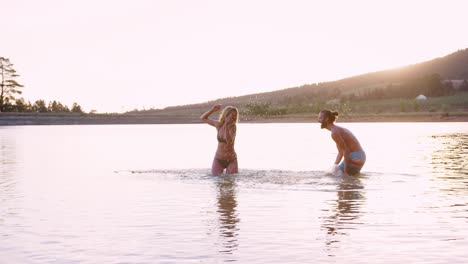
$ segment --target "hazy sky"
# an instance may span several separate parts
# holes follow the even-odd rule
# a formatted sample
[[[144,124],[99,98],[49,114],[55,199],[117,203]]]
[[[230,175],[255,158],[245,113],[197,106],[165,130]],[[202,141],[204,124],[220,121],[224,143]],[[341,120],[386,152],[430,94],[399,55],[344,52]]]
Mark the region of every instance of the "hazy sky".
[[[416,63],[445,55],[468,47],[467,19],[468,1],[430,0],[412,1],[408,0],[368,1],[258,0],[214,1],[198,0],[75,0],[0,0],[0,15],[2,23],[0,43],[0,56],[10,58],[21,76],[18,80],[25,85],[23,97],[33,102],[38,99],[57,100],[69,105],[76,101],[87,111],[94,109],[100,112],[120,112],[128,110],[203,102],[217,98],[276,90],[311,83],[334,80],[359,74]]]

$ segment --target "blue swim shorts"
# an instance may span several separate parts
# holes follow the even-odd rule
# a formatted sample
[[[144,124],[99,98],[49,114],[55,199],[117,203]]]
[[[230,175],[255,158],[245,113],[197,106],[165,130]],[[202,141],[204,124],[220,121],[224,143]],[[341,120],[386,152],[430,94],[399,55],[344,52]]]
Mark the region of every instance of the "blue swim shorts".
[[[366,155],[364,151],[355,151],[357,152],[352,152],[349,154],[350,158],[350,164],[348,164],[348,169],[347,173],[350,175],[354,175],[359,174],[366,160]],[[338,168],[342,171],[344,171],[344,160],[339,164]]]

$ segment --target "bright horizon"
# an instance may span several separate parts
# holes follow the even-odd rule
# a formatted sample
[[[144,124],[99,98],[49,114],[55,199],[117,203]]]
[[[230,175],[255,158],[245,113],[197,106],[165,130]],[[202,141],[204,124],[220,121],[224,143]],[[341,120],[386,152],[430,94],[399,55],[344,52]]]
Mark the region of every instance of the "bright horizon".
[[[0,56],[9,58],[20,76],[17,80],[24,85],[23,98],[32,102],[38,99],[57,100],[70,106],[75,101],[87,112],[121,112],[136,109],[163,108],[169,106],[198,103],[220,98],[278,90],[313,83],[331,81],[360,74],[409,65],[444,56],[468,47],[468,36],[465,32],[467,1],[305,1],[237,1],[233,2],[215,1],[156,1],[146,0],[128,1],[92,0],[70,1],[49,0],[39,1],[13,1],[1,0],[3,26]]]

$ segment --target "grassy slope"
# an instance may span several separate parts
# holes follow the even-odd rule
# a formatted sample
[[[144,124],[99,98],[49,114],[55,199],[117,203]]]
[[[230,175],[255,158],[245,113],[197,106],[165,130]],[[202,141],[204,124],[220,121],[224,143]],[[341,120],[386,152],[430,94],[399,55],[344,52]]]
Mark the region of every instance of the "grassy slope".
[[[275,91],[228,98],[223,98],[203,103],[170,107],[164,109],[134,112],[130,114],[142,115],[175,116],[186,116],[195,117],[206,111],[214,104],[231,105],[238,107],[243,115],[260,116],[276,116],[304,115],[316,112],[324,108],[331,108],[348,115],[374,115],[378,114],[385,115],[399,115],[411,113],[437,113],[452,112],[463,113],[468,111],[468,92],[460,92],[455,95],[436,98],[430,98],[426,101],[417,103],[411,99],[389,99],[358,101],[353,101],[345,103],[331,103],[332,99],[345,95],[354,94],[358,95],[369,90],[379,88],[385,88],[392,84],[397,84],[429,74],[439,73],[443,79],[468,79],[468,49],[463,49],[441,58],[395,69],[364,74],[336,81],[313,84],[308,84],[298,87],[294,87]],[[253,112],[249,105],[253,103],[257,106]]]
[[[425,112],[468,112],[468,92],[460,92],[454,95],[439,97],[430,97],[424,101],[417,101],[413,99],[390,99],[372,100],[348,103],[350,110],[347,112],[363,114],[367,113],[371,114],[386,113]]]

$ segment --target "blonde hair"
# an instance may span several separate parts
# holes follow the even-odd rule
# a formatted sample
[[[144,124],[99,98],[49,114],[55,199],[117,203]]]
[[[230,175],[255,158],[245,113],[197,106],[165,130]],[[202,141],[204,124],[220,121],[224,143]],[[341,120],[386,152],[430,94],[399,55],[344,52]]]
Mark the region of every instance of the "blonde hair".
[[[228,106],[226,107],[225,107],[219,117],[219,126],[223,126],[225,121],[226,116],[230,113],[234,111],[236,114],[235,119],[235,123],[237,123],[239,118],[239,112],[237,108],[236,107]]]

